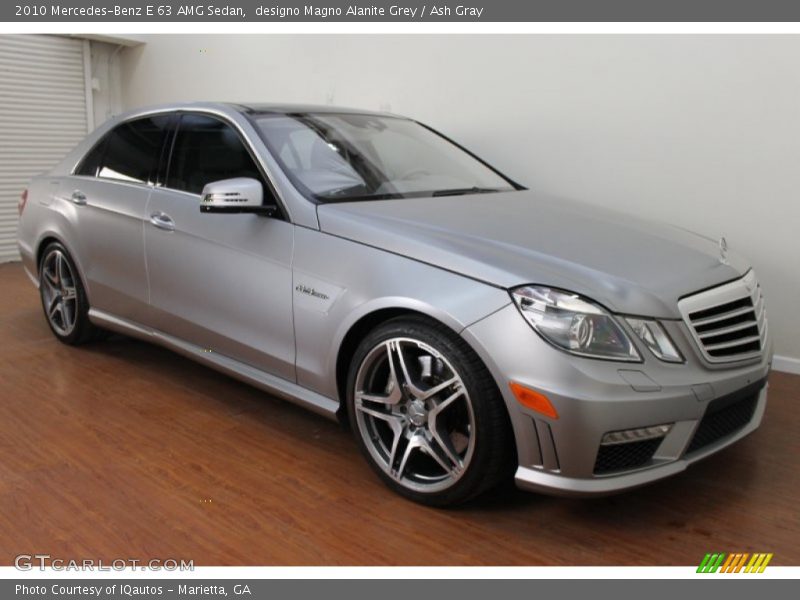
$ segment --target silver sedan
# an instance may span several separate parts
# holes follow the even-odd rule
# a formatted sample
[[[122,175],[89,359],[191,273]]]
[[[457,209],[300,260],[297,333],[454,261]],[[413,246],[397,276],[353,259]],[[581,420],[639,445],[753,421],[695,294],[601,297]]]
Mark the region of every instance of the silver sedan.
[[[50,172],[34,178],[20,203],[19,246],[25,269],[40,291],[45,316],[56,338],[68,344],[84,343],[114,331],[159,344],[350,426],[369,464],[390,487],[413,500],[438,506],[463,502],[511,477],[524,489],[563,494],[601,494],[626,489],[670,476],[758,428],[764,411],[771,350],[762,291],[748,262],[728,249],[727,243],[577,202],[533,193],[432,128],[396,115],[323,107],[197,103],[154,107],[129,113],[102,125]]]

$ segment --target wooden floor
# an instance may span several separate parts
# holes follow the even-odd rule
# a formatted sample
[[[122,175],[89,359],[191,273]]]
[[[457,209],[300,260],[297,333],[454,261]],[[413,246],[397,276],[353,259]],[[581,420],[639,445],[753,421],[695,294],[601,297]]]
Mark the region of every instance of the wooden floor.
[[[395,496],[380,484],[361,458],[348,433],[332,423],[156,347],[123,338],[74,349],[57,343],[44,322],[36,292],[18,264],[0,265],[0,564],[9,565],[19,553],[44,553],[63,558],[181,558],[202,565],[446,565],[469,564],[526,565],[691,565],[710,551],[774,552],[773,564],[800,564],[798,505],[800,491],[800,376],[772,373],[769,404],[762,428],[739,444],[673,478],[633,492],[604,499],[568,500],[523,493],[510,486],[461,509],[445,511],[420,507]]]

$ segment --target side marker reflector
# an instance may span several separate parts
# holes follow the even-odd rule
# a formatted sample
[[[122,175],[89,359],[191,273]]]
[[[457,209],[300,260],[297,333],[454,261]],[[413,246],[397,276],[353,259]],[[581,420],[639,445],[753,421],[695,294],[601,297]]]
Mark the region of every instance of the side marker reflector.
[[[519,403],[525,407],[551,418],[558,419],[558,413],[545,395],[515,382],[510,382],[510,388]]]

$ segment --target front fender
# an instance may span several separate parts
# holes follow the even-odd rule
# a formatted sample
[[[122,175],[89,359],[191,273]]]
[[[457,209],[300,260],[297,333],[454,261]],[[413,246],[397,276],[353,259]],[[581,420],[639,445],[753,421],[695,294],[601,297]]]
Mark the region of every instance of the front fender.
[[[505,290],[392,253],[309,229],[298,228],[295,243],[294,272],[294,319],[295,323],[297,379],[300,385],[331,398],[338,398],[336,382],[338,356],[348,332],[367,316],[387,309],[411,311],[425,315],[442,323],[458,333],[466,327],[509,304],[510,300]]]

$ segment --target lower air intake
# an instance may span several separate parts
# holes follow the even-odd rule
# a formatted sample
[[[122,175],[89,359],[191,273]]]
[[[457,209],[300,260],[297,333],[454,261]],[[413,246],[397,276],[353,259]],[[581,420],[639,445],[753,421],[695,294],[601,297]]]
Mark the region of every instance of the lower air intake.
[[[762,380],[728,396],[719,398],[710,403],[705,414],[696,430],[687,450],[687,454],[693,453],[707,446],[732,435],[744,428],[752,419],[758,400],[759,394],[766,381]]]
[[[605,474],[613,472],[630,470],[644,466],[651,460],[656,450],[663,440],[663,437],[639,441],[600,446],[598,452],[594,469],[594,474]]]

